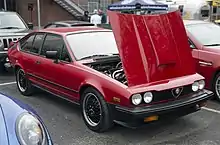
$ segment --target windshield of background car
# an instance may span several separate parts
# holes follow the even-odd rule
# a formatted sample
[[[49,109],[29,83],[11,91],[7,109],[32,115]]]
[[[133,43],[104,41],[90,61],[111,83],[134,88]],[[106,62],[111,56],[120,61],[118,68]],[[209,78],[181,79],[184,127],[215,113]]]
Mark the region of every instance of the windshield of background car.
[[[5,29],[3,28],[11,27],[19,29],[26,29],[26,26],[19,16],[15,13],[9,13],[5,12],[7,13],[3,13],[1,14],[0,12],[0,29]]]
[[[213,23],[203,23],[205,24],[200,24],[190,25],[186,26],[187,31],[192,34],[194,38],[198,40],[201,44],[205,46],[209,46],[217,44],[220,44],[220,26],[217,25]]]
[[[75,34],[67,35],[67,40],[77,60],[79,60],[86,57],[97,55],[105,55],[118,54],[117,44],[116,43],[113,32],[87,32],[85,33]]]

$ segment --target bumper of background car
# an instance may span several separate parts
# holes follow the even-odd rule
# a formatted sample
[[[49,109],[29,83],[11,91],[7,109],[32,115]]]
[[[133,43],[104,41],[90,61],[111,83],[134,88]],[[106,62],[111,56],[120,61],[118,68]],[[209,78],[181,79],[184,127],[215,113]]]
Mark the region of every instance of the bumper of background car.
[[[147,106],[145,107],[127,108],[119,106],[114,106],[113,108],[115,116],[115,121],[119,123],[126,123],[126,125],[135,127],[141,124],[158,120],[168,119],[169,118],[173,119],[177,117],[183,116],[197,111],[201,109],[201,108],[206,102],[208,100],[213,96],[213,92],[206,90],[202,90],[202,91],[192,94],[191,94],[187,97],[186,98],[159,104]]]

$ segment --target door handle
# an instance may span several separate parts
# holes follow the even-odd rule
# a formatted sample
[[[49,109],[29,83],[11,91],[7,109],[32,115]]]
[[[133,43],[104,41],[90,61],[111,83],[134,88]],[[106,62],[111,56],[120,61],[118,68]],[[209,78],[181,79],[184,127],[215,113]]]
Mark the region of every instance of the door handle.
[[[200,66],[212,66],[212,63],[210,62],[199,61]]]
[[[36,64],[40,64],[41,62],[37,60],[36,63]]]

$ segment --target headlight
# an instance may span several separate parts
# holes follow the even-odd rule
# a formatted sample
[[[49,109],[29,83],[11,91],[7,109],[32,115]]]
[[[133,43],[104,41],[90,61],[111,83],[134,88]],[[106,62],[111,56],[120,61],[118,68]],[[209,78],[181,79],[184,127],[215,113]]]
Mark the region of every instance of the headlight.
[[[205,85],[205,81],[203,80],[201,80],[197,83],[199,83],[199,89],[204,89]]]
[[[146,92],[144,95],[144,102],[146,103],[150,103],[153,99],[153,94],[150,92]]]
[[[30,114],[26,113],[24,113],[17,119],[16,124],[16,131],[18,139],[21,145],[46,145],[46,139],[44,130],[42,124],[41,125],[40,121]]]
[[[139,105],[142,101],[142,96],[140,94],[136,94],[132,96],[131,99],[133,104],[135,105]]]
[[[199,90],[199,83],[198,82],[194,82],[192,85],[192,90],[195,92]]]

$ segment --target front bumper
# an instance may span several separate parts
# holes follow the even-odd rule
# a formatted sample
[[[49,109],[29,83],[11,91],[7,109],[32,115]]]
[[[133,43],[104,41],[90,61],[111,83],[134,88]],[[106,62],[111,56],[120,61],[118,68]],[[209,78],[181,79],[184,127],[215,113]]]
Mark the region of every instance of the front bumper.
[[[204,90],[198,92],[193,94],[191,94],[187,97],[183,99],[176,100],[165,103],[164,103],[142,107],[129,108],[118,106],[113,106],[114,114],[114,118],[116,122],[122,122],[128,124],[130,125],[128,126],[137,126],[137,125],[146,123],[144,119],[151,116],[158,116],[158,120],[162,120],[165,119],[178,117],[182,116],[198,111],[203,104],[213,96],[213,92],[204,89]]]

